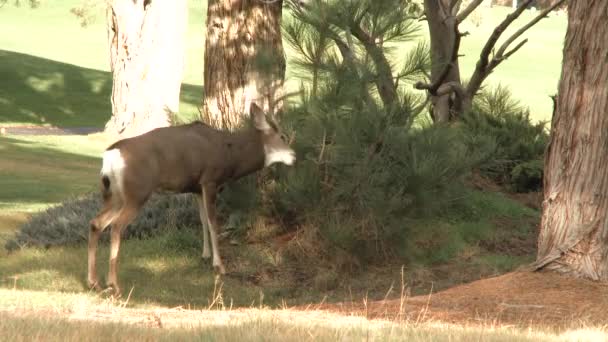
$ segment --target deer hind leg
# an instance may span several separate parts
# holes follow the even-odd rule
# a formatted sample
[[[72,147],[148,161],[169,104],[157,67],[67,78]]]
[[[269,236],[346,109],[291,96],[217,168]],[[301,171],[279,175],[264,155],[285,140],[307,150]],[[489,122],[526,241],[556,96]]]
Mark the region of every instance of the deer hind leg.
[[[113,294],[115,297],[119,297],[121,293],[118,283],[117,270],[118,272],[118,257],[121,239],[121,234],[123,230],[136,216],[139,210],[139,206],[130,205],[126,204],[122,209],[112,225],[111,234],[111,239],[110,256],[108,277],[107,286],[113,290]]]
[[[202,226],[203,240],[203,245],[202,258],[207,259],[211,257],[211,254],[209,248],[209,234],[208,221],[206,213],[205,204],[205,200],[202,194],[197,197],[199,208],[199,214]]]
[[[217,191],[216,183],[207,183],[202,185],[202,195],[204,199],[204,207],[206,215],[212,250],[213,258],[212,264],[221,274],[225,274],[226,272],[221,259],[219,251],[219,246],[217,232],[217,223],[215,209],[215,203]]]
[[[90,222],[88,245],[88,286],[96,290],[101,290],[98,280],[96,266],[96,254],[99,238],[104,229],[110,225],[117,218],[119,209],[115,208],[110,198],[104,201],[104,206],[98,215],[93,219]]]

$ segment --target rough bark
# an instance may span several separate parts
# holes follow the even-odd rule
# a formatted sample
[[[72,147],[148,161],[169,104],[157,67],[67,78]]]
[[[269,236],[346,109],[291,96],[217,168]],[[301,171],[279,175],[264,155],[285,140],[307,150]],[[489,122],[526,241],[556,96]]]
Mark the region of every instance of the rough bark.
[[[184,65],[184,41],[187,19],[187,0],[161,0],[155,1],[133,0],[112,0],[108,6],[108,33],[111,67],[113,75],[112,104],[112,117],[106,125],[106,131],[123,137],[141,134],[158,127],[168,126],[171,122],[171,114],[179,110],[179,97]]]
[[[562,72],[551,130],[551,140],[547,151],[545,163],[543,212],[539,237],[537,261],[534,266],[538,269],[544,268],[581,277],[604,281],[608,280],[608,90],[608,48],[607,1],[592,0],[588,1],[569,1],[568,6],[569,17],[564,49]]]
[[[205,55],[204,96],[202,115],[203,120],[215,127],[231,130],[239,126],[252,101],[256,102],[268,113],[272,115],[278,112],[282,107],[283,85],[285,69],[285,59],[282,45],[281,28],[282,1],[238,0],[210,0],[208,5],[206,47]]]

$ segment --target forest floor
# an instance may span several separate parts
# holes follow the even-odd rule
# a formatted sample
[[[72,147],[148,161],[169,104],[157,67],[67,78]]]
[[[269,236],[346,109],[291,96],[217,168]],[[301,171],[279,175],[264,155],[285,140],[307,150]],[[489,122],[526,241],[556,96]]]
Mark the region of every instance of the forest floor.
[[[492,324],[568,328],[575,324],[582,324],[591,326],[604,325],[608,320],[608,285],[587,280],[575,279],[554,273],[518,271],[458,286],[436,293],[394,300],[370,302],[365,305],[356,303],[327,304],[314,306],[314,309],[342,312],[355,312],[370,318],[403,319],[418,321],[437,321],[460,324]]]

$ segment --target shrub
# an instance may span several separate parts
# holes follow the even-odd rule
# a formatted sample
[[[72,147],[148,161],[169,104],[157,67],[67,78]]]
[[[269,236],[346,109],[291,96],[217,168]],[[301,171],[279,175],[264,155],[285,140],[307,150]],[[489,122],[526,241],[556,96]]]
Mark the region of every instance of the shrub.
[[[464,128],[470,135],[490,139],[496,142],[496,149],[492,156],[479,166],[481,173],[503,184],[511,185],[514,190],[523,192],[538,190],[542,179],[543,156],[549,137],[546,131],[544,122],[532,123],[528,111],[512,98],[507,88],[500,86],[492,90],[479,94],[476,98],[473,110],[463,116]],[[526,181],[520,177],[529,177]]]
[[[296,168],[286,170],[271,192],[272,203],[279,214],[291,216],[298,225],[318,227],[319,235],[329,246],[368,261],[389,256],[403,245],[408,236],[408,220],[435,215],[447,210],[461,197],[464,177],[493,151],[494,145],[489,141],[475,143],[461,131],[448,126],[428,125],[412,128],[408,124],[384,125],[388,121],[392,121],[382,109],[372,106],[349,111],[343,106],[330,112],[330,107],[306,104],[286,114],[284,122],[297,122],[299,138],[295,146],[299,160]]]
[[[101,206],[101,197],[97,192],[72,199],[34,215],[20,227],[14,238],[10,239],[6,245],[7,250],[12,251],[16,249],[33,246],[44,247],[78,244],[88,240],[89,222],[98,212]],[[174,229],[200,229],[200,222],[197,202],[189,195],[164,195],[162,196],[153,196],[146,204],[137,217],[127,228],[123,233],[123,239],[136,238],[140,239],[158,235]],[[103,240],[108,240],[108,233],[102,235]]]

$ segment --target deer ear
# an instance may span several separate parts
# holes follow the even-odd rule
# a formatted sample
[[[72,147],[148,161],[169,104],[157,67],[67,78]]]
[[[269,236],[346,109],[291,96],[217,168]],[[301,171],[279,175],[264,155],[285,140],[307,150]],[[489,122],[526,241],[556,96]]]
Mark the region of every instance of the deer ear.
[[[259,130],[264,131],[268,130],[271,128],[266,119],[265,115],[263,111],[256,103],[252,102],[250,108],[250,113],[252,117],[254,124],[255,128]]]

